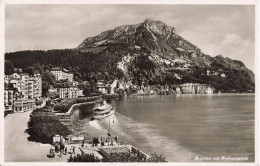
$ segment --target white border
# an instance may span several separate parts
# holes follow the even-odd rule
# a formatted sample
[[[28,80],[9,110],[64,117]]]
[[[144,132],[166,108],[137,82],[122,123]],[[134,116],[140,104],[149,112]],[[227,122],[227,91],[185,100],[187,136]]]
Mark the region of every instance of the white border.
[[[4,118],[4,81],[4,60],[5,40],[4,42],[5,34],[5,7],[4,3],[0,0],[0,25],[3,25],[1,26],[0,27],[0,56],[4,58],[0,58],[0,80],[1,78],[0,85],[0,118]],[[4,159],[4,123],[4,119],[1,120],[3,121],[1,121],[3,125],[0,126],[0,155],[0,163],[3,163]]]
[[[185,5],[192,4],[196,5],[197,4],[214,5],[218,4],[229,5],[255,5],[255,81],[256,85],[255,98],[255,162],[253,163],[196,163],[198,162],[190,163],[185,163],[181,162],[175,163],[154,163],[156,164],[148,163],[99,163],[73,163],[73,165],[123,165],[156,165],[175,165],[182,166],[199,165],[204,166],[213,165],[220,166],[224,165],[231,166],[244,166],[259,165],[259,102],[260,104],[259,95],[259,57],[259,0],[195,0],[133,0],[95,0],[97,1],[89,0],[0,0],[0,56],[4,57],[5,29],[5,5],[8,4],[180,4]],[[72,165],[72,163],[58,163],[42,162],[44,163],[36,162],[10,162],[4,163],[4,129],[4,125],[0,125],[0,132],[1,136],[0,145],[0,164],[9,165],[22,165],[26,166],[31,165],[68,165]],[[0,73],[1,78],[0,87],[1,87],[0,92],[0,118],[2,118],[2,124],[4,124],[4,114],[3,112],[4,108],[3,99],[4,99],[3,95],[4,85],[3,81],[4,75],[4,58],[1,58],[0,59]]]
[[[95,0],[97,1],[89,0],[2,0],[7,4],[225,4],[234,5],[245,4],[249,5],[251,4],[253,5],[257,3],[257,0],[210,0]]]

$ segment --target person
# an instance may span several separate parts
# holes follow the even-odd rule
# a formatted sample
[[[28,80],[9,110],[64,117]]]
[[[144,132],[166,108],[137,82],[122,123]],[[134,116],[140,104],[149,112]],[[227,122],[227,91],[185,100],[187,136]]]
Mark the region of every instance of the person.
[[[82,147],[84,147],[84,138],[82,142]]]
[[[59,147],[57,143],[55,146],[55,152],[58,152],[59,151]]]
[[[73,154],[75,154],[75,146],[73,146],[72,149],[73,150]]]
[[[70,157],[70,161],[73,161],[73,158],[71,153]]]
[[[61,144],[60,147],[60,151],[64,151],[64,144]]]
[[[67,147],[65,147],[65,156],[67,153]]]
[[[62,151],[60,149],[60,157],[62,157]]]
[[[117,136],[114,138],[115,142],[118,142],[118,136]]]

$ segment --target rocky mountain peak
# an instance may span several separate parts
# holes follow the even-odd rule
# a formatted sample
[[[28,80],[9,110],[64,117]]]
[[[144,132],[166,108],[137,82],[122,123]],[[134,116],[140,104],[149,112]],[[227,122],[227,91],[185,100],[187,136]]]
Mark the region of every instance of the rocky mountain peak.
[[[215,57],[223,59],[224,57],[220,54]]]
[[[147,19],[143,22],[143,26],[147,28],[149,28],[149,30],[151,30],[156,33],[159,34],[165,35],[171,33],[175,33],[175,28],[173,27],[168,26],[167,24],[161,21],[155,20]]]
[[[96,36],[87,38],[76,48],[81,49],[85,49],[102,46],[112,43],[136,45],[147,47],[155,51],[154,48],[158,51],[163,50],[172,50],[174,46],[173,43],[179,42],[178,38],[183,41],[184,39],[175,34],[175,28],[170,26],[163,22],[157,20],[147,19],[143,22],[138,24],[130,25],[123,25],[116,28],[112,30],[108,30],[103,32]],[[184,42],[180,43],[183,44]]]

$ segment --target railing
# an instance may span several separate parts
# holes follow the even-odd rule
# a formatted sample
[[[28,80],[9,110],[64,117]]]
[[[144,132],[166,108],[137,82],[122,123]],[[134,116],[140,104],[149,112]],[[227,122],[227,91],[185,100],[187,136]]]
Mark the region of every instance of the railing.
[[[142,151],[132,145],[131,146],[131,152],[138,155],[139,157],[144,158],[146,159],[150,157],[149,155]]]

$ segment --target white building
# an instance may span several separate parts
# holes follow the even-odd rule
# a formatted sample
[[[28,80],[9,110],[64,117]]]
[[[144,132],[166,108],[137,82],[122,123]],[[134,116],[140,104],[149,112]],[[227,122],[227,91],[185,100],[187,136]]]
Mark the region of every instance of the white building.
[[[41,98],[42,94],[42,79],[40,75],[41,74],[34,75],[33,77],[29,77],[29,75],[23,73],[18,76],[20,77],[14,77],[10,78],[7,80],[5,80],[5,83],[10,84],[15,88],[17,88],[19,92],[21,92],[23,96],[23,99],[30,99],[37,98]]]
[[[102,80],[101,80],[97,82],[97,87],[98,91],[102,93],[103,94],[107,94],[108,92],[109,86],[105,85],[104,81]]]
[[[58,89],[59,97],[60,98],[78,98],[79,90],[77,87],[73,86],[68,86],[70,87],[63,87]]]
[[[5,110],[9,110],[12,109],[12,111],[17,112],[22,112],[34,109],[35,107],[35,99],[40,99],[42,95],[42,80],[40,74],[32,76],[34,77],[29,77],[29,75],[24,73],[19,74],[15,73],[9,77],[5,77],[5,89],[4,93],[5,97],[4,103],[5,101]]]
[[[63,71],[59,68],[52,68],[51,73],[54,75],[55,79],[55,80],[59,80],[63,79]]]
[[[15,100],[14,103],[14,112],[23,112],[30,111],[36,108],[36,104],[34,99],[21,99],[19,100]]]
[[[69,82],[73,82],[73,74],[72,73],[68,73],[67,75],[67,79]]]
[[[69,82],[73,82],[73,74],[68,72],[68,70],[64,69],[62,69],[59,67],[55,68],[52,68],[51,72],[54,76],[56,81],[57,80],[68,80]]]
[[[38,75],[34,75],[34,76],[29,78],[29,81],[32,82],[33,86],[32,88],[33,90],[33,94],[32,98],[41,98],[42,96],[42,79],[40,75],[41,74],[36,74]]]
[[[14,95],[14,90],[12,89],[6,88],[4,91],[4,103],[5,111],[8,110],[6,111],[11,110],[13,109]]]
[[[84,93],[83,95],[83,90],[78,90],[78,97],[85,97]]]

